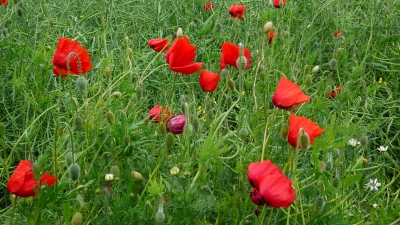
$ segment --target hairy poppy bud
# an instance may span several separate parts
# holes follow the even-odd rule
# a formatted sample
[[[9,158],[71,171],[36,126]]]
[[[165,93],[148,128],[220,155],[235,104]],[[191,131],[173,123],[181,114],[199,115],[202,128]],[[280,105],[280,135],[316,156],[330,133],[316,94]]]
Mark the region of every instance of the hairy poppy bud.
[[[368,143],[368,137],[366,135],[362,135],[360,138],[360,144],[364,146],[366,146]]]
[[[133,51],[129,46],[126,50],[126,53],[129,60],[132,60],[133,56]]]
[[[306,74],[311,74],[311,67],[308,65],[306,65],[305,68]]]
[[[131,141],[131,139],[129,135],[125,135],[123,138],[123,142],[125,146],[129,146]]]
[[[79,116],[75,116],[74,119],[74,126],[77,131],[82,131],[83,129],[83,119]]]
[[[124,41],[124,42],[127,48],[128,47],[130,46],[130,40],[128,36],[125,36]]]
[[[300,128],[300,132],[298,133],[300,133],[299,138],[300,147],[304,149],[307,149],[309,147],[310,143],[310,138],[308,134],[302,129],[304,128]]]
[[[325,165],[325,171],[329,172],[332,171],[333,167],[333,162],[332,161],[328,161]]]
[[[242,139],[243,142],[247,137],[248,135],[248,130],[244,127],[240,129],[239,134],[238,136]]]
[[[110,111],[109,110],[106,114],[106,116],[105,116],[108,123],[110,123],[112,125],[113,124],[115,119],[115,115]]]
[[[72,105],[76,108],[80,107],[79,106],[78,100],[74,97],[71,97],[70,100]]]
[[[160,203],[159,206],[158,211],[155,216],[155,219],[158,220],[156,221],[160,223],[164,221],[165,219],[165,215],[163,211],[163,203]]]
[[[173,134],[169,133],[168,133],[166,137],[166,148],[168,152],[171,148],[172,150],[172,148],[174,144],[174,138]]]
[[[116,91],[112,93],[112,97],[117,98],[121,97],[122,95],[122,93],[117,91]]]
[[[245,56],[241,56],[237,59],[236,64],[237,66],[240,71],[244,70],[246,68],[247,64],[247,60]]]
[[[110,170],[110,173],[114,175],[115,179],[121,178],[121,174],[120,170],[118,166],[112,166]]]
[[[226,69],[224,69],[221,71],[221,75],[224,77],[228,77],[229,79],[229,71]]]
[[[186,110],[188,106],[188,103],[187,103],[183,101],[183,103],[182,101],[180,105],[181,111],[182,113],[186,113]]]
[[[312,73],[317,73],[319,70],[319,66],[315,66],[314,68],[313,66]]]
[[[17,8],[17,10],[16,10],[19,17],[22,17],[23,13],[22,15],[22,9],[21,8]]]
[[[287,140],[288,136],[288,128],[287,124],[283,124],[280,129],[280,133],[282,138],[285,140]]]
[[[340,185],[340,181],[339,177],[334,177],[332,181],[333,182],[333,186],[336,187],[338,187]]]
[[[97,107],[99,108],[103,108],[105,105],[105,103],[103,99],[99,99],[97,103]]]
[[[312,75],[310,74],[308,74],[305,79],[305,83],[307,87],[311,87],[312,83]]]
[[[74,156],[72,152],[67,152],[65,155],[65,161],[67,165],[68,166],[69,166],[73,163],[74,159]]]
[[[142,88],[140,86],[136,86],[135,90],[138,91],[136,93],[136,97],[139,102],[142,96]]]
[[[235,84],[233,80],[229,78],[228,77],[228,81],[227,81],[229,89],[232,91],[235,91]]]
[[[315,105],[318,101],[318,97],[316,96],[315,95],[312,99],[312,104],[314,104]]]
[[[331,85],[327,85],[324,91],[324,96],[325,98],[329,98],[331,96],[332,90],[332,86]]]
[[[71,223],[73,225],[81,225],[83,221],[83,217],[81,213],[80,212],[76,212],[72,218]]]
[[[268,33],[273,30],[273,23],[270,21],[269,21],[264,25],[263,30],[264,33]]]
[[[6,129],[4,124],[0,122],[0,138],[3,139],[4,138]]]
[[[330,63],[331,69],[335,69],[337,64],[337,60],[334,58],[333,57],[330,61]]]
[[[200,120],[196,117],[195,117],[190,121],[192,121],[193,129],[196,134],[199,130],[199,124],[200,126],[199,121]]]
[[[74,181],[75,181],[79,178],[81,170],[80,166],[76,163],[74,163],[69,166],[69,172],[70,178]]]
[[[322,211],[324,207],[325,203],[325,201],[323,197],[324,196],[317,196],[316,201],[315,199],[314,209],[316,213],[318,213]]]
[[[227,104],[228,108],[231,108],[233,103],[232,97],[231,96],[227,96],[226,99]]]
[[[58,136],[62,137],[64,134],[64,132],[65,128],[63,124],[60,124],[57,129],[57,132]],[[1,133],[0,136],[1,138]]]
[[[87,81],[85,77],[84,76],[80,76],[76,81],[76,86],[78,91],[82,93],[86,93],[87,87]]]
[[[185,35],[183,35],[183,31],[182,28],[178,28],[176,35],[177,38],[181,38]]]
[[[323,172],[325,168],[325,162],[321,161],[319,161],[319,172],[322,173],[323,173]]]
[[[132,171],[132,175],[133,175],[135,181],[140,182],[144,179],[143,178],[142,176],[139,172],[133,171]]]
[[[107,67],[104,69],[105,77],[108,81],[109,80],[111,76],[111,68],[109,67]]]

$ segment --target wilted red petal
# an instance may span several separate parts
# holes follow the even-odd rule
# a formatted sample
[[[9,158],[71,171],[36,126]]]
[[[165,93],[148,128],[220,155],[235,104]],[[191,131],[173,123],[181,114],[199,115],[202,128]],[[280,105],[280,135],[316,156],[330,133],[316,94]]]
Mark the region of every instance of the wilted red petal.
[[[246,6],[240,5],[240,4],[238,5],[232,5],[229,10],[229,13],[231,18],[235,18],[242,19],[243,16],[246,9]]]
[[[202,63],[198,62],[196,63],[192,63],[196,55],[195,50],[196,50],[196,46],[191,45],[189,40],[186,36],[182,38],[177,38],[174,42],[169,50],[165,55],[166,62],[168,63],[171,70],[177,72],[179,72],[185,75],[188,75],[197,71],[201,69]]]
[[[251,185],[255,188],[260,188],[261,178],[262,177],[266,175],[279,174],[283,174],[279,167],[278,167],[269,160],[266,160],[262,162],[258,162],[250,163],[248,167],[248,180]]]
[[[159,105],[155,105],[149,112],[150,120],[151,120],[156,123],[160,122],[161,119],[161,122],[165,122],[169,120],[172,114],[171,110],[163,107]]]
[[[203,7],[206,12],[213,10],[214,6],[215,5],[211,2],[207,2],[203,5],[205,6]]]
[[[324,130],[319,127],[319,125],[312,121],[304,117],[297,116],[293,114],[290,114],[288,140],[289,144],[295,147],[297,146],[298,136],[301,127],[304,131],[309,137],[310,141],[310,145],[312,144],[315,138],[324,132]],[[301,146],[298,147],[301,148]]]
[[[272,31],[270,31],[269,34],[268,40],[269,44],[271,44],[273,40],[274,38],[275,40],[276,36],[274,32]]]
[[[200,86],[204,91],[213,92],[216,90],[218,83],[220,79],[220,75],[217,74],[206,70],[202,70],[200,73],[199,82]]]
[[[293,82],[289,81],[286,77],[282,76],[272,99],[273,104],[279,108],[284,109],[290,108],[298,104],[302,103],[307,102],[310,100],[309,96],[305,95],[302,91],[298,85]]]
[[[288,207],[295,201],[296,197],[295,192],[292,186],[292,181],[282,174],[275,174],[271,175],[267,175],[262,178],[262,182],[260,184],[260,194],[267,205],[276,208],[284,207]]]
[[[240,47],[234,44],[229,42],[225,42],[221,47],[222,51],[220,61],[220,69],[221,71],[226,68],[226,65],[230,65],[235,67],[238,71],[239,70],[237,66],[237,61],[240,55]],[[250,68],[251,60],[250,62],[251,55],[250,51],[244,47],[243,48],[243,53],[246,59],[247,59],[247,63],[245,69],[246,70]]]
[[[169,50],[169,46],[167,46],[169,42],[170,41],[166,38],[167,39],[156,38],[158,39],[152,39],[148,41],[148,43],[149,47],[155,50],[156,52],[167,51]]]
[[[53,70],[56,76],[60,76],[60,71],[62,77],[66,77],[68,73],[66,72],[68,69],[67,65],[68,55],[70,55],[69,60],[69,66],[70,74],[84,74],[88,72],[92,67],[89,54],[86,49],[77,42],[66,38],[60,38],[58,44],[57,48],[52,60],[52,64],[56,67]],[[76,56],[76,55],[79,57],[80,67]],[[70,54],[74,52],[76,54]]]
[[[337,37],[343,36],[342,35],[342,34],[340,30],[335,30],[334,32],[334,36]]]

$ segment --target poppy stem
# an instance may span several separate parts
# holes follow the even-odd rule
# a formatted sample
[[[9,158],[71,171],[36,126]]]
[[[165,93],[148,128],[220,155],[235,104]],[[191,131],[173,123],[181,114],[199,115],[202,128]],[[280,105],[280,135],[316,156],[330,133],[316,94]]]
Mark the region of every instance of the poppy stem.
[[[173,83],[172,90],[172,95],[171,100],[169,104],[169,108],[172,109],[173,104],[175,95],[175,91],[177,76],[178,76],[177,73],[174,73]]]

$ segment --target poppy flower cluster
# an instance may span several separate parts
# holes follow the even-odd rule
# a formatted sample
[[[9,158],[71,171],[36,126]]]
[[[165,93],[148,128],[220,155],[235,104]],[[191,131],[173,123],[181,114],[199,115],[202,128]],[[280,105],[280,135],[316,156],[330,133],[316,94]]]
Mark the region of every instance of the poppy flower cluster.
[[[4,5],[7,6],[8,4],[8,0],[0,0],[0,5]]]
[[[309,96],[305,95],[297,84],[288,80],[286,77],[282,76],[279,82],[272,99],[273,104],[279,108],[284,109],[291,109],[297,105],[298,104],[302,103],[307,102],[310,100]]]
[[[238,65],[237,63],[240,56],[240,47],[234,44],[229,42],[225,42],[221,47],[222,51],[220,59],[220,69],[221,71],[226,68],[226,65],[230,65],[235,67],[238,71],[239,69]],[[251,60],[250,62],[251,55],[250,51],[247,48],[243,47],[243,54],[246,59],[247,64],[246,62],[245,70],[249,69],[250,68]]]
[[[156,39],[152,39],[148,41],[148,46],[157,52],[166,51],[170,50],[168,45],[169,41],[168,38],[164,39],[158,38]]]
[[[177,72],[187,75],[194,73],[201,69],[203,63],[199,62],[192,63],[196,56],[195,49],[196,51],[196,46],[191,45],[189,40],[186,36],[181,38],[177,38],[169,49],[169,51],[164,55],[167,63],[168,63],[171,70]]]
[[[308,144],[311,145],[314,141],[316,137],[317,137],[325,131],[323,129],[319,127],[319,125],[305,117],[297,116],[293,114],[290,114],[289,123],[288,140],[289,144],[295,147],[303,148],[300,143],[298,143],[299,138],[299,134],[301,130],[305,133],[304,134],[308,136],[309,142]]]
[[[172,116],[172,111],[159,105],[155,105],[148,113],[151,121],[155,123],[157,123],[161,122],[166,123],[166,130],[174,134],[181,134],[184,132],[184,128],[186,124],[186,116],[182,114],[180,115]]]
[[[52,64],[54,65],[53,72],[56,76],[67,77],[68,73],[72,75],[79,75],[87,73],[92,67],[89,54],[87,50],[76,41],[71,40],[67,38],[60,38],[58,42],[57,48],[54,55],[52,59]]]
[[[214,4],[211,2],[206,2],[203,7],[204,9],[204,11],[209,12],[207,11],[212,11],[214,8]]]
[[[269,160],[266,160],[262,162],[257,162],[249,164],[248,169],[248,180],[253,188],[250,192],[250,196],[253,203],[257,205],[265,205],[270,206],[276,208],[284,207],[288,207],[295,201],[296,197],[295,192],[292,186],[292,181],[283,174],[279,167],[274,164]]]
[[[243,19],[243,16],[245,12],[246,8],[247,7],[239,4],[237,5],[232,5],[229,10],[230,17],[232,18]]]
[[[33,166],[31,162],[26,160],[21,160],[20,162],[7,184],[7,188],[10,193],[20,197],[28,197],[36,195],[35,189],[38,187],[38,183],[34,177]],[[41,175],[39,183],[40,183],[40,186],[46,185],[48,187],[52,186],[57,180],[57,178],[49,174],[45,173]]]

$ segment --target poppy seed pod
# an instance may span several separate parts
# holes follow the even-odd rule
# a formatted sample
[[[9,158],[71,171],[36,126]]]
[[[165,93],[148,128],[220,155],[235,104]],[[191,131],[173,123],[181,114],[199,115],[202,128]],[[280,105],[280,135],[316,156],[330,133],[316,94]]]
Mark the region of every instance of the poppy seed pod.
[[[110,67],[106,67],[104,70],[105,77],[108,81],[110,79],[111,75],[111,68]]]
[[[106,115],[105,116],[106,119],[108,123],[112,124],[111,125],[113,124],[115,119],[115,116],[111,111],[107,111]]]
[[[331,95],[332,90],[332,86],[331,85],[327,85],[324,91],[324,96],[325,98],[329,98]]]
[[[182,28],[178,28],[176,35],[177,38],[181,38],[184,37],[183,33],[183,29]]]
[[[69,172],[70,178],[74,181],[75,181],[79,178],[81,170],[80,166],[76,163],[74,163],[69,166]]]
[[[74,126],[77,131],[82,131],[83,129],[83,119],[79,116],[75,116],[74,119]]]
[[[264,33],[268,33],[273,30],[273,23],[270,21],[269,21],[264,25],[263,30]]]
[[[81,225],[83,221],[83,217],[81,213],[80,212],[76,212],[73,216],[71,222],[72,225]]]
[[[118,166],[112,166],[110,170],[110,173],[113,174],[116,179],[119,178],[121,178],[121,174],[120,170]]]
[[[158,220],[156,221],[160,223],[164,221],[166,216],[165,215],[163,211],[163,204],[162,201],[159,205],[158,211],[155,216],[155,219]]]
[[[307,87],[311,87],[312,83],[312,75],[308,74],[305,78],[305,83]]]
[[[86,94],[87,86],[87,81],[85,77],[84,76],[80,76],[76,81],[76,86],[78,91],[84,94],[85,92]]]

